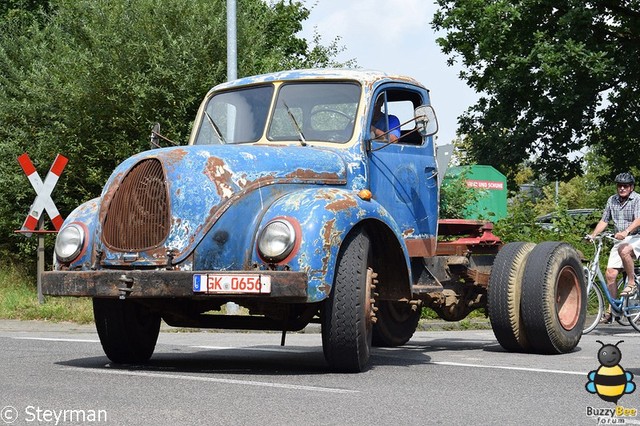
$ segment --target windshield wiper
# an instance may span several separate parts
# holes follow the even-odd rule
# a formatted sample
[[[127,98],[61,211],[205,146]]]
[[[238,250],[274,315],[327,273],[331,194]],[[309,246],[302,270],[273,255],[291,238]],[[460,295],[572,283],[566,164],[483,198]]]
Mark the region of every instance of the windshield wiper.
[[[297,132],[302,146],[307,146],[306,140],[302,131],[299,125],[292,112],[288,106],[283,100],[282,103],[285,107],[287,111],[289,117],[295,128]]]
[[[216,135],[222,144],[226,144],[226,142],[220,130],[208,112],[205,109],[204,113],[213,129],[216,134]]]

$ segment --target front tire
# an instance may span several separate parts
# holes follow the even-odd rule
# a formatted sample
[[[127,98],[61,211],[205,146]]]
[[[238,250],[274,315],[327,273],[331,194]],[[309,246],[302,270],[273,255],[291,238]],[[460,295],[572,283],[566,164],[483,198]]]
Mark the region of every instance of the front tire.
[[[372,325],[373,307],[371,302],[372,286],[374,275],[370,267],[372,259],[370,245],[370,239],[364,231],[356,231],[345,239],[338,258],[334,283],[329,298],[323,302],[321,331],[324,355],[327,362],[333,370],[341,372],[361,372],[366,368],[370,355],[372,340]]]
[[[584,328],[586,301],[586,288],[583,270],[578,253],[569,244],[557,242],[544,242],[537,245],[530,254],[525,266],[521,305],[521,311],[527,337],[532,348],[535,352],[547,354],[567,353],[573,350],[579,342]]]
[[[159,315],[140,303],[132,300],[108,299],[93,298],[94,317],[97,331],[104,351],[108,358],[115,363],[124,364],[144,363],[149,360],[153,353],[159,333],[161,319]]]

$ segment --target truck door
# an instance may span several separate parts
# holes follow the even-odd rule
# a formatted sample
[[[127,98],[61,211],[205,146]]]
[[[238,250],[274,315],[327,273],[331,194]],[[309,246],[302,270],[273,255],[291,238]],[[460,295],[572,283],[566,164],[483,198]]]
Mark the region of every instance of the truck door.
[[[375,135],[371,132],[371,141],[368,153],[371,191],[374,199],[388,211],[400,227],[411,257],[427,257],[435,254],[435,239],[437,231],[439,196],[438,174],[432,137],[422,137],[416,128],[416,124],[413,120],[415,107],[428,103],[428,93],[418,89],[402,87],[385,86],[375,94],[368,113],[370,129],[375,124],[383,127],[390,125],[393,134],[393,122],[401,124],[397,141],[391,134],[373,139]],[[380,106],[382,113],[376,112]]]

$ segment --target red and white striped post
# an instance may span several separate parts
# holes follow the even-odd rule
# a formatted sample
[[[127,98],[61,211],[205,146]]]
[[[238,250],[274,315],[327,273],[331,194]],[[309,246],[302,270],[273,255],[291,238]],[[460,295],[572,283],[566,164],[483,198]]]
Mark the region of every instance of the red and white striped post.
[[[58,153],[43,183],[27,153],[24,153],[17,159],[29,180],[37,195],[23,224],[22,231],[35,231],[40,217],[44,209],[46,210],[56,230],[59,230],[63,220],[56,207],[50,195],[69,159]]]
[[[37,195],[23,224],[21,229],[17,231],[29,237],[35,232],[38,236],[37,284],[38,299],[40,304],[44,303],[41,285],[41,275],[44,270],[44,234],[59,231],[62,224],[63,220],[52,199],[51,194],[69,159],[58,153],[44,181],[42,181],[27,153],[18,156],[18,161],[21,167],[28,178]],[[55,231],[44,231],[44,219],[42,216],[43,209],[47,212],[53,224]]]

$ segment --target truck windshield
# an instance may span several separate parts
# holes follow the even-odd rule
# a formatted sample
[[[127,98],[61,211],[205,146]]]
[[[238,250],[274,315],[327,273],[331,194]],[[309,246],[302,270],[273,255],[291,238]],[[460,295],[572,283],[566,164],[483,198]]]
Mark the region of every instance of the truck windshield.
[[[269,140],[278,141],[291,140],[305,142],[311,141],[344,143],[350,140],[353,132],[360,94],[360,86],[354,83],[342,82],[310,82],[306,83],[286,83],[280,89],[275,104],[275,108],[267,136]]]
[[[349,82],[302,82],[282,84],[277,94],[272,115],[269,118],[269,110],[274,94],[274,86],[270,84],[226,91],[215,94],[207,102],[204,113],[200,121],[195,144],[234,144],[258,142],[267,131],[266,137],[272,141],[290,141],[304,144],[308,142],[328,142],[345,143],[351,139],[360,97],[360,85]]]
[[[218,93],[211,97],[206,106],[195,143],[199,145],[212,144],[226,144],[249,143],[259,140],[264,131],[274,90],[273,85],[264,85]]]

